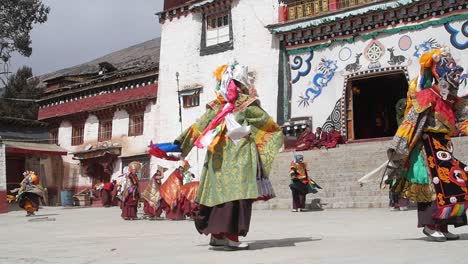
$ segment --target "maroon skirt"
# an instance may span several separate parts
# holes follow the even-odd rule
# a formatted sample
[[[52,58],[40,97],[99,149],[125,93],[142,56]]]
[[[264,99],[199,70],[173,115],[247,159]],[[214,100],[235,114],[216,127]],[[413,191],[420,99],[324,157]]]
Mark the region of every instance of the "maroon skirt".
[[[144,214],[147,215],[151,217],[155,217],[156,215],[156,210],[152,207],[150,206],[149,201],[148,203],[145,199],[144,204],[144,206],[143,211],[144,209]]]
[[[246,236],[249,230],[250,222],[251,221],[252,207],[253,200],[237,200],[214,206],[216,207],[209,207],[200,205],[195,212],[195,216],[194,220],[197,231],[202,235],[227,233],[240,236]]]
[[[138,200],[132,197],[130,197],[123,203],[122,204],[122,212],[121,217],[126,220],[134,220],[138,219],[137,215],[138,207]]]

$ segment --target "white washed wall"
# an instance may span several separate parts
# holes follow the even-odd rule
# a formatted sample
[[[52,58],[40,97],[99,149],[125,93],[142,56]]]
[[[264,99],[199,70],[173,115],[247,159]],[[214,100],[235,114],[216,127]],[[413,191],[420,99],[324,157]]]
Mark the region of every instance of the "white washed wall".
[[[347,65],[355,63],[355,57],[357,53],[363,53],[360,59],[360,68],[357,72],[368,71],[370,62],[365,56],[365,50],[373,41],[372,39],[364,41],[360,39],[354,43],[350,44],[334,44],[327,48],[319,50],[314,52],[311,62],[311,70],[307,72],[307,65],[306,60],[311,54],[307,52],[296,55],[289,55],[291,66],[298,65],[299,57],[303,60],[302,67],[295,70],[290,68],[292,81],[297,76],[299,72],[303,72],[304,76],[299,78],[298,82],[292,83],[291,114],[292,117],[312,116],[314,127],[323,125],[327,118],[331,113],[337,100],[341,98],[343,90],[345,77],[353,72],[346,69]],[[424,52],[430,45],[429,41],[432,37],[437,44],[449,46],[456,61],[466,69],[467,55],[466,50],[462,50],[454,46],[450,40],[451,36],[443,26],[436,26],[417,31],[408,31],[390,35],[378,35],[377,40],[384,48],[384,52],[381,58],[378,60],[382,68],[394,66],[407,66],[410,79],[416,78],[420,69],[418,56]],[[307,108],[299,105],[300,97],[306,97],[306,92],[309,87],[317,91],[317,82],[322,85],[321,92]],[[331,60],[336,66],[336,70],[332,76],[320,69],[320,65],[321,59]],[[403,63],[390,65],[390,52],[386,49],[394,47],[394,55],[397,56],[403,55],[405,59]],[[465,81],[461,86],[459,91],[459,95],[464,95],[468,94],[468,86]],[[460,33],[456,38],[459,43],[466,43],[468,38]],[[460,30],[464,22],[450,22],[453,28]],[[308,95],[315,95],[309,91]],[[333,69],[334,66],[328,68]]]
[[[254,84],[263,107],[270,115],[276,118],[277,104],[277,84],[279,43],[264,26],[274,23],[277,17],[277,0],[238,1],[237,0],[233,2],[231,12],[232,16],[234,49],[226,52],[205,56],[200,56],[200,46],[202,27],[202,14],[190,14],[185,17],[175,18],[171,21],[167,20],[162,24],[161,43],[158,110],[160,118],[157,124],[156,142],[172,142],[180,132],[180,127],[178,113],[177,88],[175,73],[179,72],[180,89],[187,85],[200,84],[204,87],[200,97],[200,106],[193,108],[183,109],[183,129],[187,128],[191,124],[205,111],[205,104],[215,98],[214,87],[215,82],[212,77],[212,72],[219,66],[226,63],[230,58],[236,58],[239,63],[249,66],[249,71],[256,72],[256,80]],[[204,158],[204,150],[193,150],[188,157],[193,167],[192,171],[198,176],[200,173]]]
[[[140,155],[146,153],[150,141],[156,139],[155,134],[157,130],[156,121],[159,117],[157,113],[157,104],[149,103],[145,109],[144,118],[144,128],[143,135],[128,137],[129,114],[123,110],[114,112],[112,130],[112,144],[117,143],[122,147],[121,156],[127,156]],[[95,115],[91,115],[86,119],[84,134],[84,144],[77,146],[71,146],[72,124],[67,121],[63,121],[59,129],[59,145],[70,152],[83,151],[85,146],[88,144],[95,146],[98,144],[98,138],[99,120]],[[65,188],[75,186],[90,186],[92,182],[90,178],[81,176],[80,162],[72,159],[73,155],[63,156],[64,168],[64,180],[63,184]],[[116,178],[121,174],[122,166],[121,159],[117,159],[114,164],[114,170],[111,177]]]

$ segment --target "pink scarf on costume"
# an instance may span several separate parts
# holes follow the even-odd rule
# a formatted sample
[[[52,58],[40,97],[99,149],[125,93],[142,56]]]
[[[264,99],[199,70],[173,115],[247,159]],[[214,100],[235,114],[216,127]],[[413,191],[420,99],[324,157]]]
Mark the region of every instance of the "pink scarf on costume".
[[[231,80],[228,86],[226,100],[227,98],[227,104],[221,104],[220,109],[218,113],[204,130],[200,136],[197,139],[194,144],[197,147],[201,149],[205,147],[201,141],[206,134],[211,131],[215,129],[219,124],[223,122],[227,114],[232,113],[235,107],[235,103],[238,97],[238,91],[237,86],[233,80]]]

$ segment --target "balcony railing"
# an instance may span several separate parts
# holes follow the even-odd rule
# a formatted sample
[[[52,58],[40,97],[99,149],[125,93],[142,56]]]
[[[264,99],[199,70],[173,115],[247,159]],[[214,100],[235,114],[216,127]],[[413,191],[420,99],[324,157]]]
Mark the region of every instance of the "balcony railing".
[[[322,15],[327,13],[334,12],[366,4],[373,2],[379,2],[382,0],[311,0],[307,1],[287,1],[287,20],[293,20],[300,19],[306,17],[310,17]]]

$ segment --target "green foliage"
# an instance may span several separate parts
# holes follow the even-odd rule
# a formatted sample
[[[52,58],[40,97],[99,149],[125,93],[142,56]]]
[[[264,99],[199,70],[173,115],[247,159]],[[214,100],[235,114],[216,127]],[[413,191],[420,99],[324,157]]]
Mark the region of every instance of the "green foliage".
[[[32,53],[30,33],[34,24],[46,22],[50,8],[44,5],[41,0],[0,0],[0,67],[0,78],[5,85],[5,75],[8,74],[8,63],[14,51],[24,56],[29,57]]]
[[[37,115],[38,107],[34,100],[39,98],[44,89],[38,88],[39,81],[37,78],[33,78],[32,69],[29,67],[24,66],[17,71],[16,73],[9,76],[3,93],[0,98],[0,116],[7,116],[28,119],[37,119]]]

